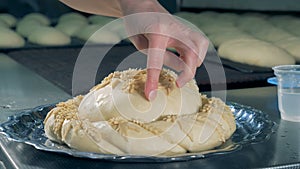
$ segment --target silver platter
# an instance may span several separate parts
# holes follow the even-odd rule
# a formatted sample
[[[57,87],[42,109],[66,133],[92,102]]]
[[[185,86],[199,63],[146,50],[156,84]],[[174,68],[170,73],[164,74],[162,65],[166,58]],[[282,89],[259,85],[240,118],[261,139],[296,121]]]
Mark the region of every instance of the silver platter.
[[[55,104],[39,106],[30,110],[25,110],[9,117],[8,121],[5,122],[0,125],[0,133],[6,136],[9,140],[23,143],[31,145],[37,149],[51,152],[62,153],[77,157],[93,159],[98,159],[122,162],[161,162],[184,161],[196,159],[208,158],[212,156],[219,156],[234,152],[249,144],[258,143],[267,140],[277,127],[276,123],[269,119],[266,113],[248,106],[242,105],[237,103],[229,102],[228,104],[233,111],[235,116],[237,129],[230,139],[228,140],[222,145],[212,150],[196,153],[187,153],[174,156],[148,156],[126,155],[103,154],[97,153],[83,152],[73,149],[72,149],[65,145],[50,141],[45,135],[44,130],[43,121],[49,111],[56,106]]]

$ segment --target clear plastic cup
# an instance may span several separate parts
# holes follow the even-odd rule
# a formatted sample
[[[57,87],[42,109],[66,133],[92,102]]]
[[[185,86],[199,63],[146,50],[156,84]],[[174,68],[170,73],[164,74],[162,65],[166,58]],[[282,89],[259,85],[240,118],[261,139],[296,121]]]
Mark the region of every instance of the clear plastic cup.
[[[278,84],[277,86],[278,96],[278,104],[281,117],[284,120],[296,122],[300,122],[300,65],[280,65],[282,66],[277,66],[273,67],[274,73],[276,75]]]

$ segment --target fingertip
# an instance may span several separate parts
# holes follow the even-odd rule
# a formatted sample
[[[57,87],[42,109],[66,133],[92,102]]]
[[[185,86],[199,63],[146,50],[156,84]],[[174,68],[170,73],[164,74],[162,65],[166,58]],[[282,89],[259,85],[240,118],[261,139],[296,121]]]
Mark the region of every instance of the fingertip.
[[[156,86],[153,84],[146,81],[146,83],[144,91],[146,98],[148,101],[152,101],[156,98],[157,94],[157,86]]]
[[[157,91],[155,90],[151,90],[153,91],[150,91],[148,100],[151,101],[152,101],[156,98],[157,94]]]
[[[147,99],[150,101],[154,100],[156,97],[158,85],[159,78],[160,72],[160,70],[156,69],[147,69],[147,79],[146,79],[144,92]]]

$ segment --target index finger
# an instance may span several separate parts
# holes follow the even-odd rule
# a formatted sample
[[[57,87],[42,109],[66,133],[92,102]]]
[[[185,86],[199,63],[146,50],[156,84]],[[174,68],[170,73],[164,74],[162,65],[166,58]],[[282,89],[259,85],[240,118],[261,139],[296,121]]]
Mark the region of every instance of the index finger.
[[[145,85],[145,90],[144,88],[145,95],[148,100],[152,100],[155,99],[157,92],[158,85],[160,72],[162,68],[164,59],[164,54],[165,54],[168,41],[168,37],[162,36],[163,35],[152,34],[148,34],[147,37],[149,42],[149,46],[147,54],[148,55],[147,60],[147,79]]]

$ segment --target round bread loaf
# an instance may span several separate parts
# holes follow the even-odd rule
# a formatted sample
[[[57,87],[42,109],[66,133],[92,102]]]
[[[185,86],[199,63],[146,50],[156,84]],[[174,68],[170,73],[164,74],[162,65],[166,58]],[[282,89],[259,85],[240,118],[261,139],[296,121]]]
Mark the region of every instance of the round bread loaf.
[[[70,147],[82,151],[113,154],[156,155],[171,155],[189,152],[197,152],[215,148],[223,143],[232,135],[236,128],[233,114],[229,107],[222,101],[217,98],[208,98],[200,94],[194,80],[191,81],[181,88],[177,88],[175,84],[175,73],[164,69],[160,74],[158,92],[156,99],[150,102],[145,99],[143,91],[146,77],[146,70],[142,70],[130,69],[125,71],[112,73],[107,77],[98,85],[91,89],[87,95],[83,96],[78,96],[65,102],[60,103],[48,113],[44,121],[45,127],[45,132],[48,138],[54,141],[67,144]]]

